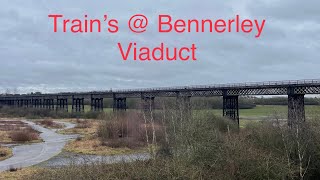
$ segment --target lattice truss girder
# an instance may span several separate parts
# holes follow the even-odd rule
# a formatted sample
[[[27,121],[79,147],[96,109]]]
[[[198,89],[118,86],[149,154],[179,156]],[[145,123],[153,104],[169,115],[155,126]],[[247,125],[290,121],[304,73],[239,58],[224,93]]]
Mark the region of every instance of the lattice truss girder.
[[[211,87],[198,89],[197,88],[183,89],[174,89],[146,91],[109,92],[93,95],[97,98],[129,98],[152,97],[176,97],[180,96],[201,97],[219,96],[228,95],[276,95],[301,94],[320,94],[320,85],[315,84],[311,85],[284,85],[266,86],[244,87],[239,87],[209,88]],[[18,100],[23,101],[26,99],[38,99],[40,105],[42,105],[44,99],[51,99],[55,98],[59,96],[66,98],[73,96],[75,98],[86,98],[91,94],[84,94],[80,95],[76,94],[64,95],[53,95],[48,94],[37,97],[33,96],[21,96],[21,95],[5,97],[5,96],[0,97],[0,99],[8,103],[13,104],[18,104]]]
[[[310,87],[303,87],[295,88],[295,94],[320,94],[320,87],[318,86],[312,86]]]
[[[139,93],[133,92],[135,93],[116,93],[114,94],[114,98],[134,98],[142,96],[141,95],[141,93]]]
[[[287,93],[287,88],[263,88],[259,89],[261,88],[257,89],[240,89],[238,92],[240,93],[237,95],[286,95]],[[236,95],[235,93],[234,95]]]
[[[190,95],[194,97],[201,96],[205,97],[216,96],[221,96],[223,95],[223,91],[221,90],[209,90],[207,91],[191,91]]]

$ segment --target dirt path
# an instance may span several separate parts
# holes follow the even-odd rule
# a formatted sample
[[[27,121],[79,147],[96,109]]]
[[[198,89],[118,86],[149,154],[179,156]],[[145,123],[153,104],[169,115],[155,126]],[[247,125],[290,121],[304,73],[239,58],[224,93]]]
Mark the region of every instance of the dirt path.
[[[40,143],[25,145],[21,145],[13,147],[13,156],[10,158],[0,162],[0,171],[4,171],[13,168],[21,168],[31,166],[47,160],[57,155],[61,152],[67,141],[68,141],[77,137],[77,135],[62,135],[57,133],[53,130],[48,129],[29,121],[22,121],[27,123],[33,128],[41,133],[40,135],[44,142]],[[64,123],[66,128],[65,129],[74,127],[74,125],[70,123]]]

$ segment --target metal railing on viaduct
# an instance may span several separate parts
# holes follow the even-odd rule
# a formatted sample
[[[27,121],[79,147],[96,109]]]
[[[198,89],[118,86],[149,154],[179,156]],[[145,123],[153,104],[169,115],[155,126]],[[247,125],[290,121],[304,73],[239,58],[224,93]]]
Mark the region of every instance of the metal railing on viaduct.
[[[311,80],[277,81],[260,82],[252,83],[224,84],[212,85],[190,86],[155,88],[118,90],[99,92],[70,92],[50,94],[27,94],[5,95],[0,95],[0,104],[4,106],[9,106],[35,108],[43,108],[60,110],[64,110],[68,111],[68,102],[72,101],[72,112],[84,112],[84,99],[91,99],[91,111],[103,111],[103,98],[113,98],[113,110],[127,110],[127,98],[141,98],[144,102],[153,106],[155,97],[174,97],[189,105],[191,97],[198,97],[223,96],[223,115],[239,122],[239,114],[238,97],[246,95],[288,95],[288,120],[289,124],[298,119],[303,121],[305,118],[304,103],[304,95],[309,94],[320,94],[320,79],[313,79]]]

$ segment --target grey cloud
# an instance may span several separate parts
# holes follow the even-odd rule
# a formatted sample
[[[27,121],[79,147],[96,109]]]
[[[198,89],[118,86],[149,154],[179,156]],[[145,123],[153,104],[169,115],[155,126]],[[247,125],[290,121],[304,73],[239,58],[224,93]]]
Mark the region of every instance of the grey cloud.
[[[205,0],[200,2],[192,1],[171,1],[167,0],[159,1],[127,1],[116,2],[96,1],[56,1],[32,0],[28,1],[6,0],[1,2],[0,11],[0,90],[11,89],[17,89],[21,92],[40,91],[49,92],[66,91],[107,90],[111,88],[131,88],[196,84],[207,84],[235,82],[294,79],[315,78],[319,77],[318,69],[320,56],[318,52],[320,47],[320,22],[318,9],[320,2],[314,0],[306,2],[294,0],[255,1],[251,0],[237,1],[217,1]],[[259,39],[254,38],[254,34],[249,35],[236,33],[225,34],[209,33],[198,34],[194,33],[186,34],[161,34],[157,32],[157,14],[171,14],[174,19],[181,18],[209,18],[213,19],[233,17],[237,14],[247,18],[267,19],[265,30]],[[133,41],[145,46],[156,46],[163,42],[170,46],[189,46],[194,42],[198,47],[198,62],[141,62],[129,60],[123,62],[116,44],[120,42],[125,45]],[[85,13],[92,17],[98,18],[107,13],[112,18],[118,19],[120,32],[116,34],[100,33],[85,34],[57,33],[52,33],[52,22],[48,19],[47,15],[53,13],[59,13],[71,18],[82,17]],[[146,33],[137,35],[129,32],[126,23],[130,16],[137,13],[143,13],[150,18],[150,28]]]

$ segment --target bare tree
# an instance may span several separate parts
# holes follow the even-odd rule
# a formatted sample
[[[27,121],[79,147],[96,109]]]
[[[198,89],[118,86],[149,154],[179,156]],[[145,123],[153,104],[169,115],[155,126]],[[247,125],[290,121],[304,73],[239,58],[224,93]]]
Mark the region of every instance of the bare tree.
[[[288,113],[292,113],[290,117],[293,119],[288,119],[288,121],[292,121],[287,125],[282,122],[280,116],[276,114],[274,116],[275,124],[278,129],[281,136],[284,147],[287,160],[288,169],[290,170],[289,174],[296,172],[301,180],[304,179],[309,167],[311,159],[311,155],[308,153],[309,147],[311,143],[311,134],[307,124],[303,118],[301,119],[303,112],[299,112],[299,109],[296,104],[293,103],[293,108],[288,111]],[[298,170],[294,169],[298,166]]]
[[[146,102],[141,102],[142,109],[142,113],[144,120],[144,126],[145,130],[146,142],[149,148],[149,151],[152,157],[155,158],[155,149],[157,144],[156,139],[156,134],[154,118],[153,105],[151,101],[150,100]],[[150,144],[149,137],[149,125],[151,125],[152,131],[152,140]]]

